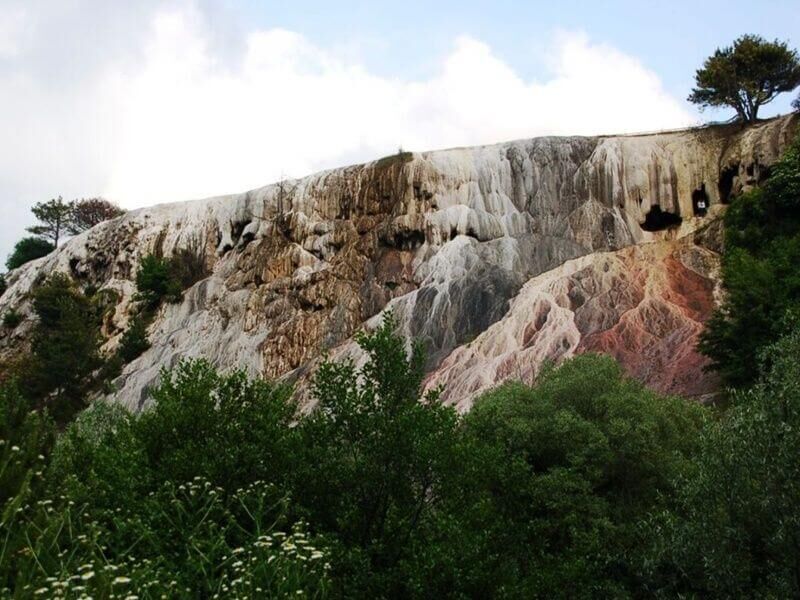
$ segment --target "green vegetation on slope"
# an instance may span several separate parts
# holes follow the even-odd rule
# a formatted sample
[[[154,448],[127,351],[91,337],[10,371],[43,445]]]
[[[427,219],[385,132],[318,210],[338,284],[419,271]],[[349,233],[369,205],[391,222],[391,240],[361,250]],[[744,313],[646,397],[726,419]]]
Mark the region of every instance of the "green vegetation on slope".
[[[757,364],[762,351],[787,330],[785,318],[790,311],[800,309],[800,240],[800,138],[798,138],[773,168],[769,179],[763,188],[754,190],[734,199],[725,217],[725,252],[722,263],[722,276],[726,297],[721,307],[712,318],[703,334],[700,347],[714,362],[725,383],[732,387],[748,387],[758,378]]]
[[[800,257],[800,142],[796,142],[774,169],[766,187],[735,199],[727,215],[723,281],[728,295],[703,336],[702,346],[732,389],[730,407],[723,413],[646,390],[609,358],[586,354],[544,370],[533,387],[512,382],[479,397],[472,412],[462,417],[438,402],[438,391],[423,392],[423,349],[397,336],[391,316],[374,332],[357,336],[367,362],[323,362],[312,387],[314,409],[299,415],[289,387],[249,378],[244,372],[221,374],[205,361],[186,361],[164,372],[143,411],[134,415],[109,402],[86,403],[122,366],[148,348],[147,324],[163,302],[177,301],[185,288],[205,276],[202,260],[188,250],[169,259],[147,257],[138,272],[139,304],[115,356],[100,355],[100,325],[113,300],[106,291],[80,290],[64,275],[54,275],[35,289],[33,349],[0,381],[0,595],[21,598],[297,598],[799,597],[800,585],[800,282],[795,268]],[[6,316],[4,326],[17,326],[22,316]]]

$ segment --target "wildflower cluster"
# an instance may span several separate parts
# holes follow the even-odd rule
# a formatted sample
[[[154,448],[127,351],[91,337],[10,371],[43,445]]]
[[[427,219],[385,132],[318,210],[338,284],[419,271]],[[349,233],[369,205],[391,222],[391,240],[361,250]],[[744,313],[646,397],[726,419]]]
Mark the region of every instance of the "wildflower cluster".
[[[79,504],[66,495],[25,504],[16,512],[12,530],[23,541],[14,557],[20,575],[13,588],[25,597],[69,599],[98,598],[174,598],[204,596],[231,598],[273,597],[321,597],[326,590],[330,563],[303,523],[296,523],[288,534],[274,529],[286,504],[273,485],[258,481],[229,494],[200,475],[186,483],[165,482],[129,507],[101,507]],[[11,588],[2,591],[11,595]]]

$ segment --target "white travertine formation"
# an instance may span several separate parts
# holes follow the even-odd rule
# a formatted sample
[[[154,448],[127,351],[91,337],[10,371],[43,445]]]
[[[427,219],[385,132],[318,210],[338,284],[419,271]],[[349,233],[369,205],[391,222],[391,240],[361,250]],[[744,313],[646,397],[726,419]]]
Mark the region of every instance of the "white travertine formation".
[[[135,210],[73,238],[49,256],[10,272],[8,290],[0,299],[0,314],[13,307],[30,317],[29,290],[54,270],[69,273],[78,282],[118,291],[120,300],[105,330],[107,351],[114,348],[131,314],[135,274],[142,257],[153,252],[169,256],[187,249],[203,259],[210,275],[186,291],[182,303],[162,307],[150,329],[152,348],[125,368],[117,383],[119,401],[134,409],[142,406],[161,366],[170,366],[182,357],[204,356],[223,368],[238,366],[267,377],[303,378],[322,351],[345,352],[352,334],[391,305],[409,335],[422,339],[430,349],[431,381],[446,381],[455,391],[446,400],[466,406],[472,393],[460,380],[480,381],[480,389],[513,374],[491,366],[512,352],[535,372],[549,345],[566,338],[571,351],[601,349],[626,358],[613,344],[631,344],[631,338],[616,331],[594,347],[585,337],[599,332],[573,324],[578,314],[554,301],[551,314],[566,311],[551,341],[541,339],[535,351],[519,346],[519,330],[533,309],[517,312],[533,293],[545,293],[541,278],[525,283],[549,271],[603,263],[609,253],[638,244],[678,239],[707,224],[730,196],[760,182],[798,125],[796,116],[770,120],[743,130],[733,125],[638,136],[539,138],[481,147],[398,155],[361,165],[332,170],[239,194]],[[660,260],[643,250],[619,255],[618,265],[635,270],[638,260],[668,277],[680,270],[667,259],[687,242],[674,242]],[[12,332],[0,333],[0,360],[25,347],[33,317]],[[604,309],[591,318],[584,308],[582,319],[608,317],[608,330],[618,326],[623,315]],[[705,301],[714,276],[710,269],[696,291]],[[701,196],[712,206],[707,216],[694,216],[695,202]],[[664,389],[686,392],[681,386],[671,388],[632,368],[633,373]],[[611,280],[598,277],[596,294]],[[558,270],[546,277],[564,279]]]

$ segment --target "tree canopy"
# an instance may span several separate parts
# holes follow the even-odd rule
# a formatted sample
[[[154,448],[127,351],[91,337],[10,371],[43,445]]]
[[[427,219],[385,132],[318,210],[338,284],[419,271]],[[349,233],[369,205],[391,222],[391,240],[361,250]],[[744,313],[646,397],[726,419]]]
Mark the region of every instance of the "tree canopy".
[[[54,247],[58,247],[58,243],[65,233],[67,233],[72,216],[73,202],[65,202],[61,196],[46,202],[40,202],[34,205],[31,209],[39,224],[26,228],[31,233],[50,241]]]
[[[777,40],[770,42],[757,35],[743,35],[730,46],[716,50],[714,54],[705,61],[702,68],[698,69],[695,76],[695,87],[687,100],[703,107],[727,106],[736,110],[738,118],[744,122],[754,122],[757,118],[759,109],[773,100],[779,93],[791,91],[800,84],[800,61],[797,53],[784,42]]]
[[[755,381],[759,372],[753,368],[761,351],[785,331],[784,320],[788,311],[800,308],[800,275],[796,267],[800,259],[800,136],[772,168],[770,177],[763,188],[754,190],[735,198],[725,216],[725,252],[722,259],[722,279],[726,294],[722,304],[712,317],[702,335],[700,349],[713,360],[713,364],[728,385],[734,387],[747,387]]]
[[[103,198],[98,197],[96,198],[80,199],[72,203],[72,209],[68,226],[69,233],[73,234],[78,234],[93,227],[102,222],[121,216],[125,211],[113,203]]]
[[[16,243],[12,252],[8,257],[6,261],[6,267],[9,269],[14,269],[30,261],[44,256],[53,251],[54,245],[45,239],[30,236],[23,238]]]

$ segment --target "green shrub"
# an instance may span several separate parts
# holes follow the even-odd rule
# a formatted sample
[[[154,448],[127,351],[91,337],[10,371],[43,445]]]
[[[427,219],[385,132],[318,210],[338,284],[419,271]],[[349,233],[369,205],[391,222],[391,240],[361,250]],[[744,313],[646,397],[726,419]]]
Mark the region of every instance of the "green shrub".
[[[136,283],[139,294],[147,309],[154,309],[163,301],[174,303],[181,300],[183,291],[208,275],[203,258],[194,251],[187,249],[178,249],[172,258],[165,258],[149,255],[144,257],[136,276]]]
[[[423,393],[424,357],[421,346],[415,344],[409,356],[403,338],[395,333],[396,323],[389,315],[374,333],[358,335],[356,339],[367,356],[367,362],[359,369],[349,360],[338,363],[326,362],[319,368],[313,387],[313,395],[318,404],[314,413],[299,424],[302,458],[294,472],[294,496],[300,499],[311,523],[321,531],[335,535],[342,545],[334,560],[338,593],[345,597],[407,597],[414,594],[415,581],[406,564],[414,557],[416,549],[430,541],[425,534],[435,518],[438,502],[437,489],[449,476],[456,462],[457,420],[455,411],[438,403],[438,393]]]
[[[512,382],[480,397],[463,423],[482,464],[464,482],[465,489],[472,485],[472,503],[463,505],[463,523],[473,522],[473,539],[484,546],[477,554],[495,558],[494,575],[511,597],[623,597],[634,585],[636,563],[628,556],[636,551],[636,519],[662,504],[672,491],[674,478],[686,471],[699,443],[704,412],[698,405],[679,399],[660,396],[627,377],[611,357],[584,354],[542,373],[535,388]]]
[[[132,318],[127,329],[123,334],[120,343],[118,351],[119,355],[125,363],[130,362],[139,356],[151,346],[147,334],[147,324],[145,320],[140,314]]]
[[[155,308],[163,301],[176,302],[180,300],[182,291],[180,281],[175,278],[169,260],[152,255],[148,255],[143,258],[136,276],[136,282],[138,293],[148,308]]]
[[[99,316],[93,303],[78,290],[67,276],[56,273],[33,292],[33,306],[38,319],[33,331],[30,363],[23,383],[26,392],[42,404],[50,406],[53,417],[60,423],[67,423],[77,411],[84,406],[87,394],[95,382],[93,374],[103,363],[99,351]]]
[[[3,325],[7,328],[14,329],[21,323],[23,319],[22,315],[18,312],[14,310],[9,310],[4,314],[3,319]]]
[[[6,262],[6,266],[9,270],[14,269],[28,262],[46,255],[53,251],[55,247],[49,242],[38,237],[26,237],[17,242],[12,253],[8,258]]]
[[[7,289],[7,282],[4,274],[0,274],[0,297],[4,294]]]
[[[796,320],[783,323],[788,333],[764,352],[765,374],[753,389],[732,394],[732,408],[719,420],[708,425],[690,477],[680,478],[674,508],[654,515],[643,530],[642,538],[652,541],[651,552],[643,563],[650,589],[659,589],[665,597],[710,597],[787,598],[800,596],[800,481],[797,458],[800,452],[800,331]]]
[[[744,389],[753,384],[758,376],[758,369],[754,368],[763,349],[784,333],[781,322],[787,311],[800,309],[800,275],[796,267],[800,259],[800,137],[798,137],[774,166],[764,187],[735,198],[725,216],[725,251],[722,261],[722,279],[726,294],[722,304],[712,317],[701,336],[700,350],[711,358],[713,365],[728,386]]]
[[[289,471],[298,433],[290,426],[294,413],[286,388],[247,378],[240,372],[222,376],[203,361],[182,363],[172,371],[163,371],[161,384],[152,392],[157,403],[135,416],[119,406],[98,401],[80,415],[61,437],[53,455],[42,494],[25,499],[28,505],[9,522],[5,559],[0,558],[0,587],[24,597],[39,589],[51,597],[58,588],[107,598],[114,591],[146,597],[324,597],[328,588],[329,556],[326,542],[309,532],[303,520],[289,517],[292,505],[281,482]],[[22,505],[10,485],[14,506]]]

